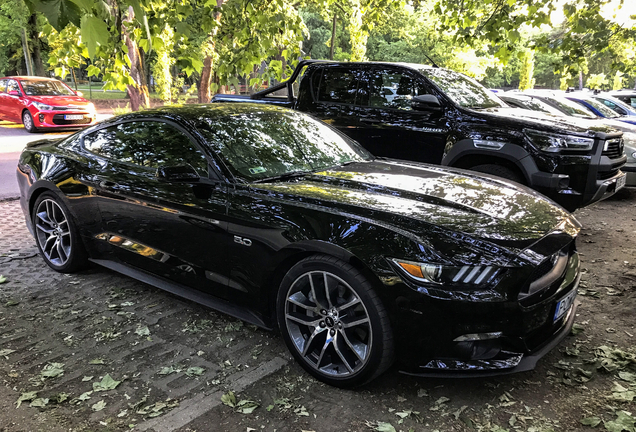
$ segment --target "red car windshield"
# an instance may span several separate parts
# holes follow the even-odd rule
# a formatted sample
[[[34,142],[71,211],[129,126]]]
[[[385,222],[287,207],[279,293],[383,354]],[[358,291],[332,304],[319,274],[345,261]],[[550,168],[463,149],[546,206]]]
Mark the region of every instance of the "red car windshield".
[[[74,96],[75,94],[72,90],[59,81],[39,81],[41,80],[34,81],[22,80],[21,83],[24,91],[26,95],[33,96]]]

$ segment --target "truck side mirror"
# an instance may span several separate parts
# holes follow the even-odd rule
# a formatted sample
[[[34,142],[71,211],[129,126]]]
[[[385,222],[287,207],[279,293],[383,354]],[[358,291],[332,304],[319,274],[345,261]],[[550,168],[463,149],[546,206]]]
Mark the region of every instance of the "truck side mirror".
[[[429,111],[437,111],[442,109],[441,104],[437,96],[426,94],[416,96],[411,99],[411,106],[414,110]]]

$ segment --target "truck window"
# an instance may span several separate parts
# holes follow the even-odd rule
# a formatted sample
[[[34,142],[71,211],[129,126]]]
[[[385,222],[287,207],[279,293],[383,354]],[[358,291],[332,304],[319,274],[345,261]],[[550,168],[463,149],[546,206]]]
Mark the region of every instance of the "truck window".
[[[345,69],[333,68],[324,68],[318,91],[318,100],[322,102],[331,102],[347,104],[355,104],[358,82],[353,72]]]
[[[413,97],[429,93],[424,86],[411,76],[392,70],[382,69],[370,70],[369,77],[369,93],[368,106],[378,108],[382,108],[404,110],[412,110],[411,101]]]

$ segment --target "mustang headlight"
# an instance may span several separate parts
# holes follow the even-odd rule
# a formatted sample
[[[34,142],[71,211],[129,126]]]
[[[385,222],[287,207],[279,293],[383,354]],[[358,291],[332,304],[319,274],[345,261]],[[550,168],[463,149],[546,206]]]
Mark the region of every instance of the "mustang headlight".
[[[475,266],[466,265],[462,266],[450,266],[437,264],[419,263],[397,259],[391,260],[405,273],[416,282],[437,286],[441,289],[473,289],[485,286],[493,282],[503,269],[499,267],[483,265]]]
[[[590,138],[568,135],[555,134],[538,131],[530,129],[524,129],[525,134],[535,147],[546,152],[558,152],[563,149],[578,150],[591,150],[594,143],[594,139]]]
[[[46,111],[53,110],[54,107],[43,103],[37,102],[33,102],[33,105],[40,111]]]

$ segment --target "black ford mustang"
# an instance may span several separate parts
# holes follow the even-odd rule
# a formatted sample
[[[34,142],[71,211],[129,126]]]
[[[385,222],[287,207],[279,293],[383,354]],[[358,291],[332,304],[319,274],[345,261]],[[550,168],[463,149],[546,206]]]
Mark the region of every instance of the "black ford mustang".
[[[376,158],[333,128],[301,113],[264,105],[220,104],[159,109],[117,117],[58,141],[37,141],[22,152],[17,172],[25,218],[47,264],[60,272],[76,271],[91,261],[268,329],[278,327],[292,354],[308,372],[331,385],[355,387],[383,373],[397,357],[404,372],[420,375],[482,375],[528,370],[566,335],[574,320],[574,303],[580,270],[574,241],[581,225],[569,214],[531,190],[500,179],[480,177],[471,172]]]

